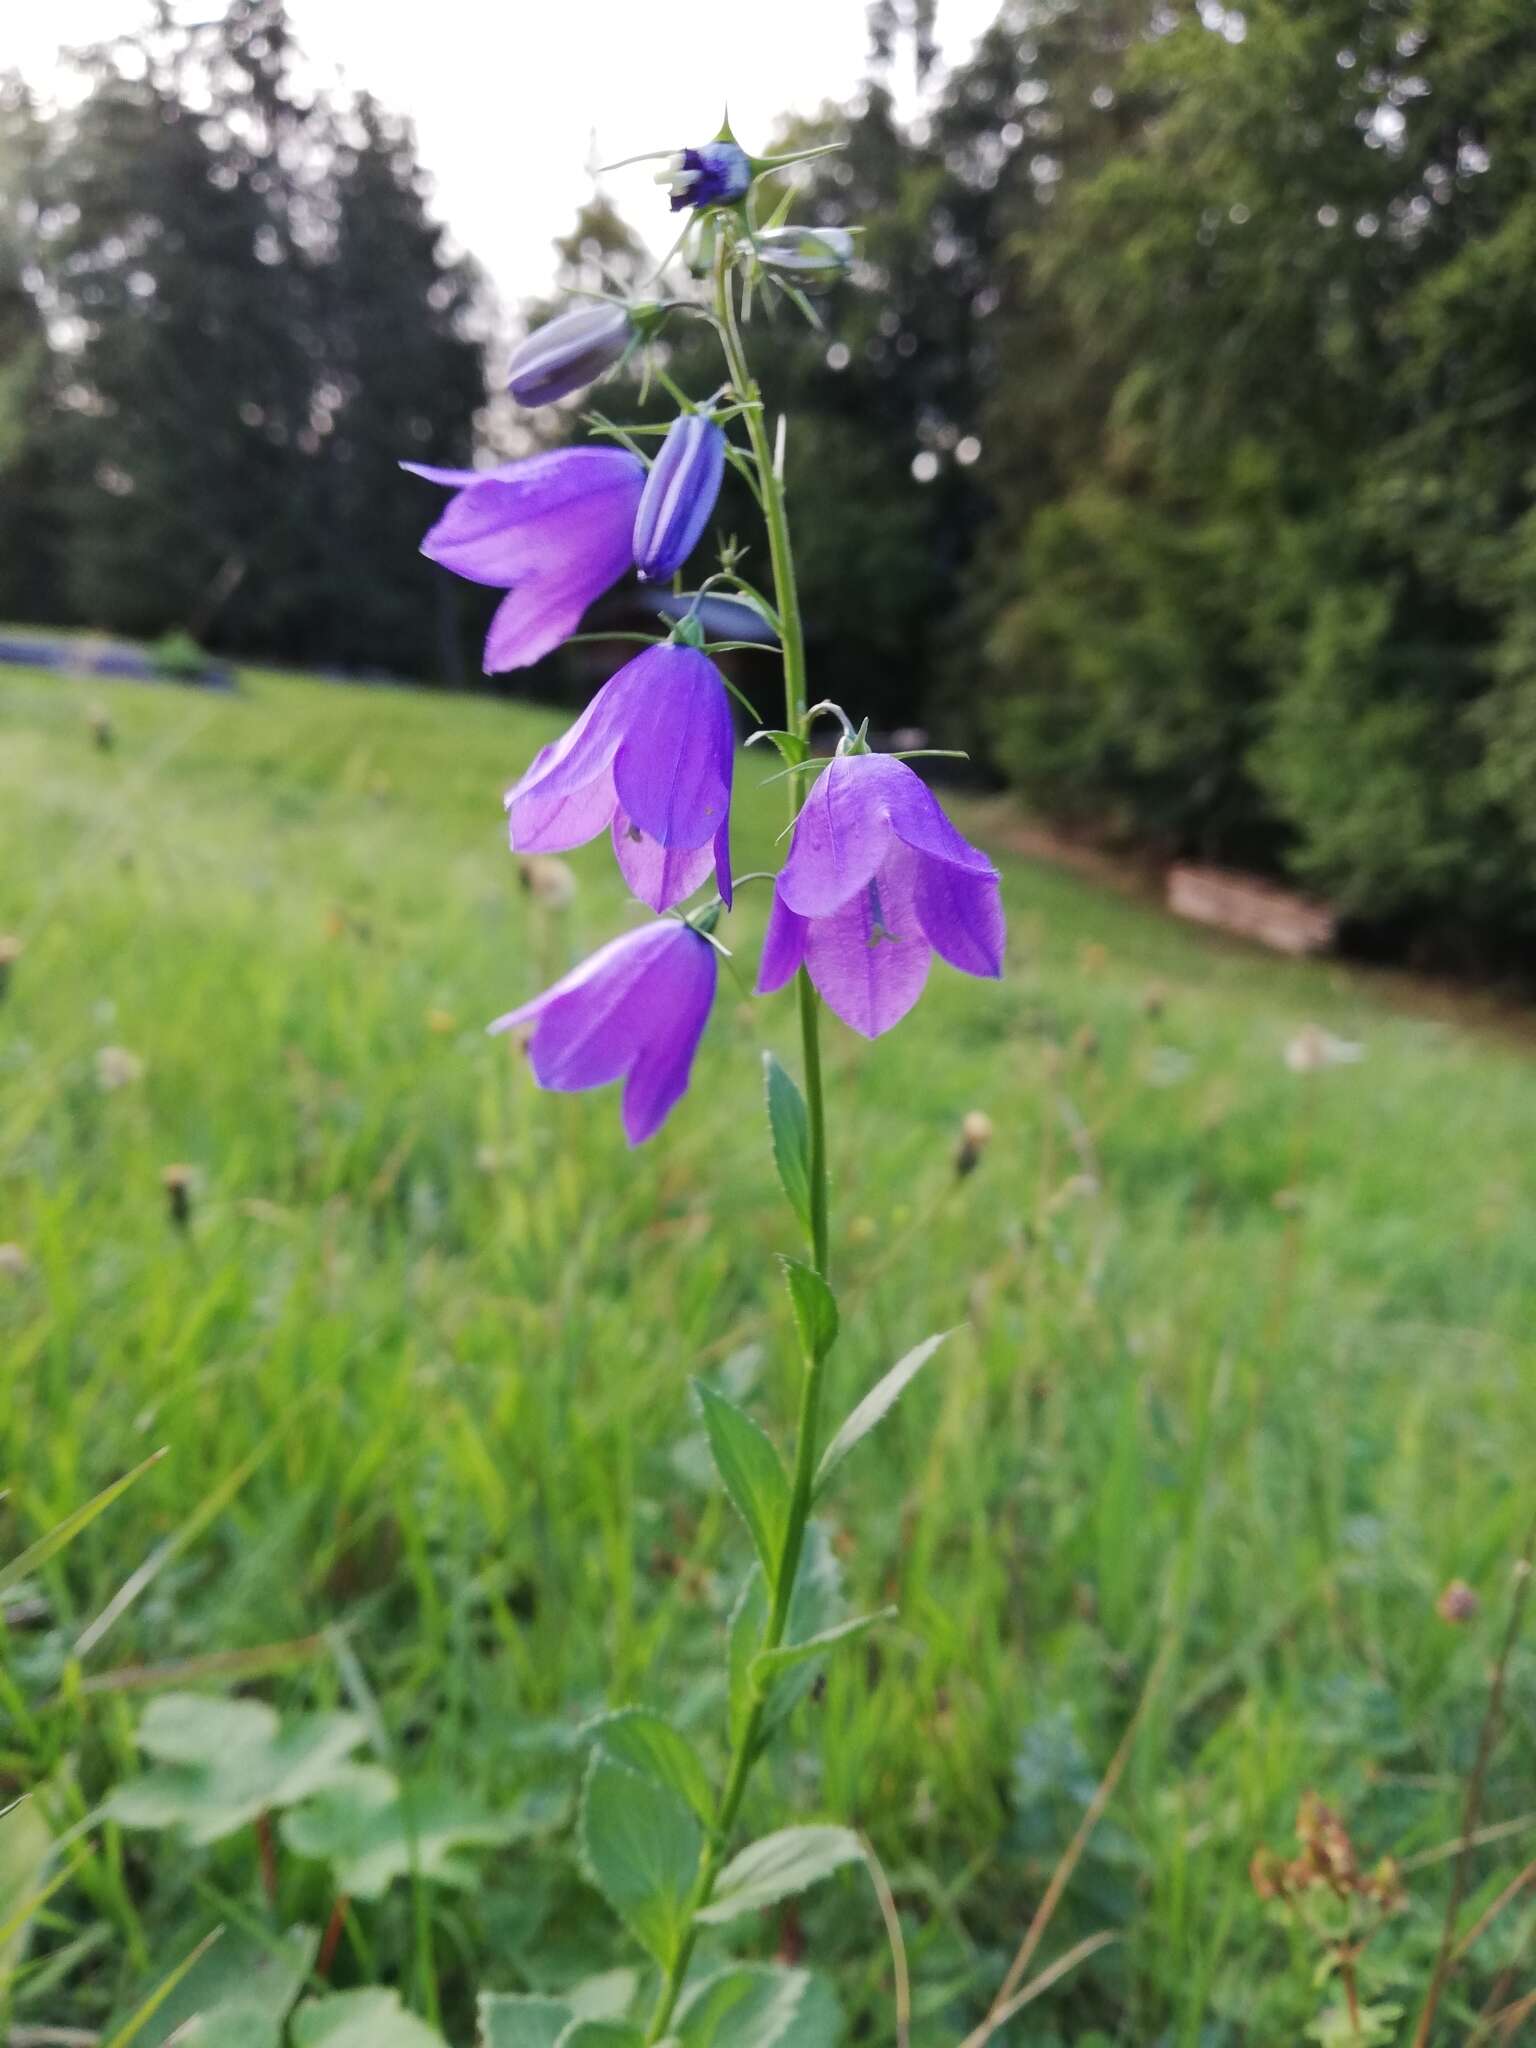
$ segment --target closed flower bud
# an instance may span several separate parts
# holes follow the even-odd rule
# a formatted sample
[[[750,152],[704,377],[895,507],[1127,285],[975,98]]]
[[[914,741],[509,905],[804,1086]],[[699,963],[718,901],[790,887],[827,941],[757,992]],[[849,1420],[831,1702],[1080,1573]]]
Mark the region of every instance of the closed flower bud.
[[[974,1171],[993,1135],[993,1125],[989,1116],[983,1111],[970,1111],[962,1120],[960,1140],[955,1157],[956,1176],[963,1178]]]
[[[1458,1578],[1450,1581],[1440,1594],[1435,1604],[1438,1616],[1444,1621],[1454,1624],[1467,1622],[1476,1616],[1480,1608],[1480,1602],[1474,1590],[1463,1580]]]
[[[508,382],[509,394],[520,404],[529,408],[547,405],[589,385],[620,360],[629,345],[633,329],[628,308],[608,303],[597,303],[560,314],[524,338],[512,354]]]
[[[687,413],[674,420],[647,476],[635,518],[634,557],[641,579],[663,581],[675,574],[694,550],[712,514],[722,480],[726,450],[724,431],[705,413]]]
[[[848,273],[856,254],[853,233],[847,229],[787,226],[761,231],[754,239],[755,252],[766,269],[804,284],[831,283]]]
[[[177,1229],[185,1230],[190,1227],[192,1215],[192,1200],[197,1177],[194,1167],[184,1163],[174,1163],[162,1168],[161,1179],[166,1198],[169,1219]]]

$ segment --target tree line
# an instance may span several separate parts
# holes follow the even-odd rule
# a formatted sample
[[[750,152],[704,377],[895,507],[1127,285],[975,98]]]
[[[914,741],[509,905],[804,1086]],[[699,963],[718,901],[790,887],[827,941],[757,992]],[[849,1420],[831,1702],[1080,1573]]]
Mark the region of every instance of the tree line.
[[[863,229],[856,275],[822,301],[824,332],[784,317],[768,374],[790,417],[794,503],[817,688],[871,703],[887,725],[926,722],[1055,817],[1160,850],[1257,866],[1325,893],[1358,928],[1395,945],[1518,955],[1536,928],[1536,369],[1536,41],[1522,0],[1010,0],[972,55],[936,84],[917,123],[895,117],[890,66],[931,60],[932,6],[878,0],[868,81],[852,102],[787,126],[783,141],[846,140],[808,173],[800,216]],[[432,224],[408,129],[368,102],[303,99],[278,0],[238,0],[225,22],[97,54],[87,97],[46,120],[13,88],[0,134],[0,464],[0,612],[148,631],[188,623],[232,650],[459,679],[474,622],[413,558],[423,507],[385,479],[397,453],[457,461],[482,388],[480,282]],[[601,198],[560,248],[561,283],[644,276],[645,249]],[[701,394],[716,375],[680,350],[672,370]],[[603,393],[614,414],[640,394]]]

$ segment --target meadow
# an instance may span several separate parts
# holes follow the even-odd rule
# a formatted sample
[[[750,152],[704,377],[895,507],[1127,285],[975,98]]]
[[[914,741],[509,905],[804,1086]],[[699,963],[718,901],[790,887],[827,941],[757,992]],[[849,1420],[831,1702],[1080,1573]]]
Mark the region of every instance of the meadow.
[[[137,1764],[135,1722],[168,1687],[361,1712],[377,1753],[505,1819],[469,1888],[396,1885],[349,1912],[329,1981],[386,1980],[468,2048],[476,1989],[558,1988],[613,1960],[608,1919],[581,1881],[568,1826],[585,1719],[605,1702],[664,1705],[707,1740],[720,1721],[718,1645],[748,1545],[709,1476],[687,1380],[712,1374],[783,1433],[794,1398],[785,1306],[763,1274],[786,1232],[759,1113],[763,1046],[795,1063],[790,997],[748,1007],[725,981],[691,1094],[653,1145],[626,1152],[612,1095],[538,1096],[517,1050],[483,1029],[628,919],[607,849],[578,854],[569,906],[528,891],[502,837],[500,790],[562,720],[481,700],[250,674],[230,696],[8,672],[0,680],[0,930],[20,938],[0,1013],[0,1379],[0,1561],[162,1445],[162,1462],[14,1595],[0,1663],[0,1794],[43,1786],[54,1813],[83,1818]],[[1273,961],[1007,851],[1007,809],[988,800],[960,817],[1003,866],[1011,969],[997,988],[936,971],[920,1009],[875,1047],[830,1031],[834,1233],[845,1333],[832,1361],[834,1413],[930,1330],[960,1327],[841,1486],[834,1546],[856,1605],[899,1604],[900,1623],[834,1661],[749,1801],[748,1821],[847,1815],[870,1835],[901,1912],[913,1989],[913,2048],[954,2047],[984,2009],[1139,1708],[1122,1775],[1040,1943],[1035,1968],[1107,1934],[998,2037],[1017,2048],[1295,2043],[1319,2011],[1318,1943],[1256,1894],[1248,1867],[1262,1845],[1291,1855],[1298,1802],[1312,1790],[1343,1820],[1365,1864],[1396,1857],[1404,1896],[1361,1962],[1374,2001],[1413,2012],[1428,1976],[1526,1521],[1536,1400],[1536,1069],[1518,1031],[1336,965]],[[257,1947],[331,1907],[315,1866],[284,1855],[267,1894],[250,1831],[203,1850],[110,1825],[39,1919],[11,2023],[100,2035],[215,1923]],[[893,2042],[891,1954],[869,1883],[847,1872],[804,1902],[713,1936],[714,1948],[803,1959],[829,1975],[856,2041]],[[1536,1827],[1536,1653],[1516,1644],[1462,1914],[1469,1929],[1529,1864]],[[1536,1981],[1530,1907],[1514,1896],[1472,1939],[1442,2009],[1447,2042]],[[757,749],[742,760],[738,867],[770,863],[782,804]],[[1358,1060],[1297,1073],[1284,1055],[1305,1025],[1359,1048]],[[750,887],[722,933],[750,980],[766,892]],[[970,1173],[955,1170],[960,1120],[979,1110],[995,1132]]]

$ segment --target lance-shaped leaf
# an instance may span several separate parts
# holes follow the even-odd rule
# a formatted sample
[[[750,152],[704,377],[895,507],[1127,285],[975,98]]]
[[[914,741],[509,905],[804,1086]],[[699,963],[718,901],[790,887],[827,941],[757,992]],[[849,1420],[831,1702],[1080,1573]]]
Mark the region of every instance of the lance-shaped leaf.
[[[778,1565],[790,1495],[789,1481],[772,1441],[754,1420],[701,1380],[694,1382],[715,1463],[730,1497],[746,1523],[766,1573],[771,1580]]]
[[[744,1584],[731,1618],[728,1642],[729,1696],[729,1726],[732,1743],[741,1741],[749,1717],[762,1699],[765,1733],[777,1727],[809,1691],[815,1675],[814,1660],[808,1659],[774,1677],[761,1694],[753,1678],[753,1663],[762,1649],[770,1609],[762,1571],[755,1566]],[[826,1528],[815,1521],[807,1527],[783,1640],[790,1646],[805,1642],[834,1625],[841,1599],[841,1574]]]
[[[857,1405],[837,1432],[823,1453],[816,1477],[816,1489],[818,1494],[853,1449],[889,1412],[899,1398],[952,1332],[946,1331],[927,1338],[898,1361]]]
[[[478,1873],[460,1851],[499,1846],[519,1832],[516,1816],[494,1816],[472,1797],[441,1786],[401,1786],[390,1772],[374,1765],[347,1767],[324,1791],[284,1818],[280,1830],[284,1843],[297,1854],[332,1866],[337,1891],[362,1899],[379,1899],[391,1883],[414,1872],[419,1878],[463,1888],[474,1886]]]
[[[697,1872],[702,1831],[683,1800],[663,1786],[595,1753],[585,1781],[580,1820],[580,1847],[587,1874],[614,1910],[664,1968],[673,1961],[687,1926],[687,1905]]]
[[[728,1863],[718,1876],[710,1902],[696,1917],[705,1924],[721,1924],[807,1890],[847,1864],[862,1860],[863,1850],[854,1832],[838,1826],[802,1826],[779,1831],[751,1844]]]
[[[775,1678],[798,1665],[817,1658],[836,1646],[854,1640],[897,1615],[896,1606],[888,1606],[872,1614],[848,1619],[803,1640],[760,1652],[752,1659],[751,1674],[753,1683],[760,1692],[765,1691]]]
[[[367,1988],[304,2001],[293,2017],[292,2034],[293,2048],[445,2048],[442,2035],[403,2008],[397,1991]]]
[[[765,1088],[774,1160],[786,1196],[803,1229],[809,1232],[811,1225],[811,1186],[809,1125],[807,1109],[798,1087],[771,1050],[764,1053]]]
[[[707,1826],[713,1819],[713,1801],[709,1782],[700,1761],[685,1737],[662,1717],[645,1709],[627,1708],[600,1717],[591,1724],[590,1733],[608,1756],[680,1794]]]
[[[839,1319],[835,1298],[825,1280],[810,1267],[786,1257],[781,1258],[802,1351],[808,1361],[820,1362],[832,1349],[838,1335]]]
[[[157,1451],[70,1514],[18,1556],[0,1566],[0,1594],[4,1594],[39,1569],[68,1544],[101,1513],[167,1454],[164,1449]]]
[[[150,1704],[135,1734],[138,1745],[158,1766],[119,1787],[106,1803],[104,1813],[126,1827],[178,1828],[193,1845],[209,1844],[252,1822],[258,1814],[291,1806],[326,1788],[348,1769],[347,1757],[366,1737],[366,1723],[352,1713],[323,1713],[298,1717],[285,1723],[265,1704],[189,1694],[165,1694]]]
[[[679,2004],[675,2027],[679,2048],[836,2048],[842,2034],[842,2019],[835,1999],[823,1980],[804,1970],[749,1964],[726,1967],[693,1987]]]

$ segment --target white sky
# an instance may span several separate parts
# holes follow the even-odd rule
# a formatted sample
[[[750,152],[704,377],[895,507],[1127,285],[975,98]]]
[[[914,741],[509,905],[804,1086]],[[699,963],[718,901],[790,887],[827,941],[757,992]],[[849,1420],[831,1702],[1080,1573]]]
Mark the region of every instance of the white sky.
[[[749,148],[762,146],[774,117],[847,95],[862,75],[866,36],[864,0],[600,0],[291,0],[291,19],[318,78],[337,76],[416,120],[422,161],[436,178],[436,210],[484,267],[508,304],[543,290],[553,270],[552,239],[567,230],[590,185],[586,165],[708,139],[728,100],[734,130]],[[48,91],[59,46],[102,39],[135,26],[147,11],[134,0],[47,0],[25,12],[11,0],[0,56]],[[658,248],[668,241],[665,198],[649,181],[656,166],[641,165],[605,181],[621,210]],[[939,0],[938,24],[945,59],[960,62],[997,12],[999,0]],[[214,15],[219,0],[191,0],[193,19]],[[899,97],[911,99],[910,70],[896,83]]]

